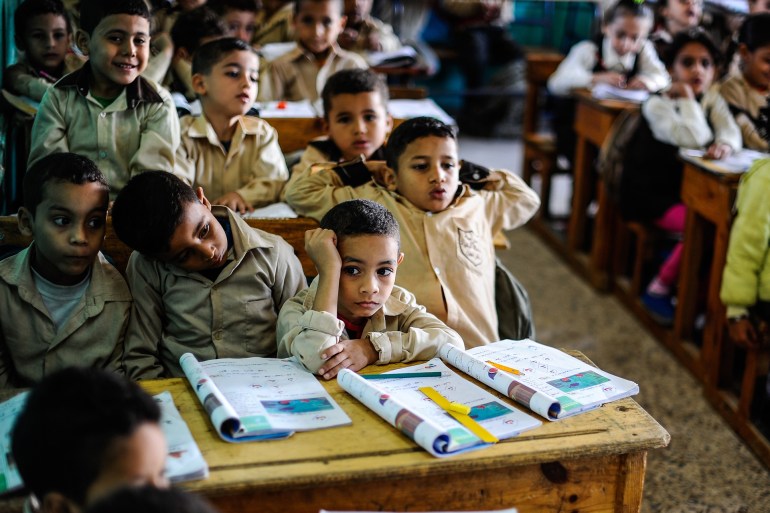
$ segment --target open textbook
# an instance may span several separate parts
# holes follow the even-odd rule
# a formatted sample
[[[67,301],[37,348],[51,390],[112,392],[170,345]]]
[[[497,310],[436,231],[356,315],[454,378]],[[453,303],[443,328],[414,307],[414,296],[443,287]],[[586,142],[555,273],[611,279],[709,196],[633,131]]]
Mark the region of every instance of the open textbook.
[[[185,353],[180,359],[181,367],[210,418],[215,430],[225,441],[234,442],[285,438],[297,431],[313,430],[350,424],[351,420],[330,396],[313,374],[309,373],[291,358],[287,359],[263,358],[219,359],[200,362],[191,353]]]
[[[470,407],[469,416],[490,433],[499,439],[509,438],[541,425],[540,421],[508,405],[480,387],[453,372],[440,359],[436,358],[426,363],[403,368],[382,374],[377,377],[393,376],[393,378],[371,380],[346,369],[340,372],[337,379],[341,387],[434,456],[443,457],[490,445],[459,422],[419,390],[420,387],[431,387],[449,401]],[[398,378],[398,374],[411,374],[417,372],[438,372],[438,377],[420,377]]]
[[[637,394],[639,390],[638,384],[600,370],[559,350],[527,339],[517,341],[505,340],[465,350],[445,345],[438,351],[441,359],[549,420],[557,420],[598,407],[605,403]]]
[[[165,464],[165,476],[173,483],[205,478],[208,474],[208,466],[189,429],[175,405],[171,394],[167,391],[153,396],[161,411],[161,428],[167,441],[168,451]],[[29,392],[25,391],[0,404],[0,494],[21,488],[23,484],[11,452],[11,433],[16,419],[23,408]]]

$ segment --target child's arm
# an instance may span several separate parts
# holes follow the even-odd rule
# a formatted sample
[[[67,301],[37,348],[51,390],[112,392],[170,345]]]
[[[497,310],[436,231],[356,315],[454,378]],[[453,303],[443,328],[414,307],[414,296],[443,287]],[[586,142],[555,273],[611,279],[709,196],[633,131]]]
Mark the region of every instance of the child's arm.
[[[66,92],[64,96],[56,88],[52,88],[49,93],[44,96],[37,113],[32,127],[30,151],[27,166],[32,166],[35,162],[52,153],[62,153],[70,151],[67,136],[67,123],[64,116],[65,110]]]
[[[708,156],[715,159],[725,158],[734,152],[741,149],[743,142],[740,130],[725,100],[714,89],[708,93],[710,99],[714,98],[709,111],[709,119],[713,127],[714,137],[714,141],[708,150]]]
[[[142,74],[142,76],[151,80],[157,83],[161,83],[164,79],[171,65],[174,51],[173,44],[170,37],[167,33],[161,32],[152,36],[151,43],[152,51],[146,67]]]
[[[720,93],[733,113],[736,123],[740,129],[743,140],[743,145],[748,148],[766,152],[770,147],[765,139],[759,134],[755,125],[746,112],[747,108],[751,103],[747,97],[744,88],[739,86],[737,80],[729,79],[720,86]]]
[[[281,193],[289,177],[285,159],[279,145],[277,131],[264,122],[264,134],[260,134],[257,138],[256,158],[250,163],[251,173],[251,180],[240,188],[235,191],[243,200],[249,209],[274,203],[280,200]]]
[[[638,72],[628,83],[628,88],[633,89],[645,89],[652,92],[657,92],[670,84],[670,76],[666,70],[665,65],[661,62],[653,45],[650,41],[645,41],[639,53],[636,58],[639,59]]]
[[[596,55],[597,47],[592,41],[583,41],[573,46],[568,54],[548,80],[548,88],[551,93],[560,96],[568,96],[574,88],[587,88],[591,86],[594,75],[592,71],[596,63]]]
[[[295,177],[293,176],[285,190],[285,200],[298,214],[318,220],[333,206],[345,201],[365,197],[361,194],[357,194],[358,190],[366,186],[355,188],[343,185],[340,176],[330,169],[315,170],[312,166],[302,171]]]
[[[13,94],[27,97],[31,99],[39,102],[47,90],[52,86],[54,82],[42,77],[37,77],[30,73],[28,67],[20,63],[18,63],[5,69],[4,87]]]
[[[492,233],[496,233],[501,229],[514,229],[526,223],[537,211],[540,205],[540,199],[536,192],[527,185],[521,178],[506,170],[492,170],[489,176],[487,183],[480,193],[485,199],[485,208],[491,227]]]
[[[653,95],[642,105],[642,113],[648,122],[654,137],[661,142],[687,148],[702,148],[711,141],[713,135],[706,119],[702,107],[695,99],[690,87],[675,82],[667,93],[675,96],[669,97]],[[680,88],[689,91],[689,95],[685,93],[679,93]]]
[[[145,114],[139,147],[129,161],[128,171],[130,176],[149,170],[174,171],[175,154],[180,143],[180,133],[179,120],[173,100],[168,92],[164,88],[156,87],[156,91],[163,99],[163,103],[153,103],[145,107]]]

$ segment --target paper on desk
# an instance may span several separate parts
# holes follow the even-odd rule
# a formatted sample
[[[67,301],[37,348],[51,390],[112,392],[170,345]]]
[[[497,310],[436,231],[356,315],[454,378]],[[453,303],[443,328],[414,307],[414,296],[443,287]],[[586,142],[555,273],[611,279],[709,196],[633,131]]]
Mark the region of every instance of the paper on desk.
[[[301,101],[277,101],[261,102],[255,105],[259,111],[260,118],[313,118],[320,117],[317,107],[310,100],[303,100]]]
[[[11,433],[17,417],[21,413],[29,393],[25,391],[0,404],[0,494],[21,488],[23,484],[13,457],[11,451]]]
[[[413,47],[405,45],[398,49],[387,52],[369,52],[366,56],[367,63],[371,67],[394,68],[399,68],[413,66],[417,60],[417,52]]]
[[[153,397],[161,409],[161,425],[168,447],[168,454],[166,458],[165,473],[170,482],[175,483],[208,477],[209,471],[208,466],[186,423],[177,409],[170,392],[165,391]]]
[[[592,87],[592,96],[597,99],[612,99],[628,101],[637,103],[641,103],[647,100],[650,93],[646,90],[640,90],[620,88],[604,83],[598,83]]]
[[[456,121],[435,103],[432,99],[427,98],[418,100],[410,99],[393,99],[388,102],[388,110],[393,118],[402,119],[408,119],[423,116],[432,117],[438,119],[448,125],[456,126]]]
[[[413,372],[438,371],[444,373],[446,377],[430,378],[398,378],[374,381],[366,380],[356,373],[345,369],[338,374],[338,381],[341,387],[434,456],[443,457],[491,445],[485,443],[417,389],[424,386],[431,386],[450,401],[464,404],[473,408],[470,416],[488,431],[500,439],[513,437],[524,431],[539,426],[541,422],[511,407],[480,387],[454,373],[440,360],[436,358],[426,363],[402,368],[384,374],[388,375]]]
[[[278,202],[267,206],[255,209],[251,212],[244,214],[243,218],[253,219],[268,218],[297,218],[298,214],[286,203],[282,202]]]
[[[699,159],[702,165],[710,170],[721,173],[730,174],[739,174],[748,170],[757,160],[770,157],[770,154],[764,153],[754,150],[743,148],[724,159],[716,160],[704,158],[706,152],[702,150],[688,149],[680,149],[680,155]]]

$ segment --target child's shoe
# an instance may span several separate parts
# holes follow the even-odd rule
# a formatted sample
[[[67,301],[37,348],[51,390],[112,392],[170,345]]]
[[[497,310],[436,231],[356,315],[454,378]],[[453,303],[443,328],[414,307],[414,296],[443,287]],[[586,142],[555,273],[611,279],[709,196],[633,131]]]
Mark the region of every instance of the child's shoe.
[[[664,326],[669,326],[673,324],[675,310],[670,295],[661,295],[653,294],[649,292],[645,292],[641,298],[642,303],[648,312],[655,321]]]

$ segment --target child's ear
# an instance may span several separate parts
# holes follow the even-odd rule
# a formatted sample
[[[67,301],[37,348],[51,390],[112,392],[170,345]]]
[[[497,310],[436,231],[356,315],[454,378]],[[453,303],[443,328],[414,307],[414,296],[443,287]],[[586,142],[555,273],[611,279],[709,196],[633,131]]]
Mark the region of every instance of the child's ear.
[[[198,187],[195,192],[198,199],[208,210],[211,210],[212,208],[210,201],[208,200],[204,194],[203,189],[202,187]]]
[[[402,252],[400,252],[397,261],[397,265],[401,265],[404,259],[404,253]]]
[[[34,237],[34,232],[33,227],[34,221],[32,213],[28,209],[24,207],[20,207],[18,212],[18,216],[17,220],[19,231],[25,236],[30,237]]]
[[[326,114],[322,119],[322,129],[324,133],[328,134],[329,132],[330,127],[328,117]]]
[[[89,53],[90,36],[82,29],[78,29],[75,36],[75,40],[76,44],[83,54],[87,56]]]
[[[192,80],[191,84],[195,93],[202,96],[206,94],[207,92],[204,75],[200,74],[201,73],[197,73],[192,75]]]
[[[393,128],[393,118],[392,116],[389,112],[387,115],[386,124],[386,141],[388,139]]]
[[[173,57],[173,60],[182,60],[190,62],[191,60],[191,55],[187,48],[180,47],[175,49]]]
[[[343,15],[340,19],[340,29],[341,31],[345,29],[347,20],[347,16]]]
[[[745,43],[741,43],[738,47],[738,52],[740,56],[741,60],[745,60],[749,58],[750,56],[750,52],[747,45]]]

